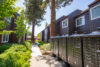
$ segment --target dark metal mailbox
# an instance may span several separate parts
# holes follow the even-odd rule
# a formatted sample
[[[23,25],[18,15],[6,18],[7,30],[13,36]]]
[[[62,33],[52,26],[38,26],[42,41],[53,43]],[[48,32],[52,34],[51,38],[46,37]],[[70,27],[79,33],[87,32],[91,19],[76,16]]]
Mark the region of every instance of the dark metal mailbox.
[[[62,51],[63,53],[62,48],[62,38],[60,36],[59,41],[59,58],[63,57],[62,56]]]
[[[68,41],[68,63],[69,63],[71,67],[83,67],[83,47],[82,36],[76,35],[78,36],[74,36],[68,37],[67,43]]]
[[[66,62],[67,62],[67,37],[60,37],[58,38],[59,40],[59,50],[58,48],[59,52],[59,57]]]
[[[68,61],[67,54],[67,37],[62,37],[62,54],[61,59],[65,61],[66,63]]]
[[[100,33],[99,32],[95,33],[97,32],[94,33],[96,34],[92,33],[88,35],[83,38],[83,44],[84,44],[83,48],[84,52],[83,50],[84,54],[84,67],[100,67]],[[98,33],[98,34],[97,35],[97,33]]]
[[[67,40],[68,50],[68,62],[70,65],[72,67],[74,59],[73,58],[73,38],[69,38],[68,36]]]
[[[57,57],[59,54],[59,43],[58,38],[54,38],[54,53]]]

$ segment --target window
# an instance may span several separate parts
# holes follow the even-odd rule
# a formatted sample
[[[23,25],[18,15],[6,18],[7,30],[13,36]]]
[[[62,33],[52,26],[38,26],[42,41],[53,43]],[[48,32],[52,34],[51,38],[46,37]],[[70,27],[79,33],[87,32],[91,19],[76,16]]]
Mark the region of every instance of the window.
[[[7,21],[10,23],[11,23],[11,19],[13,18],[9,17],[8,17]]]
[[[64,28],[68,27],[68,19],[66,19],[62,21],[62,28]]]
[[[99,18],[100,18],[100,4],[90,9],[91,15],[91,19],[93,20]]]
[[[9,35],[2,35],[2,43],[5,43],[9,41]]]
[[[86,17],[82,16],[76,19],[76,27],[80,26],[85,25],[85,18]]]
[[[5,22],[11,23],[11,19],[13,18],[10,17],[6,18],[5,16],[4,20],[5,18]]]

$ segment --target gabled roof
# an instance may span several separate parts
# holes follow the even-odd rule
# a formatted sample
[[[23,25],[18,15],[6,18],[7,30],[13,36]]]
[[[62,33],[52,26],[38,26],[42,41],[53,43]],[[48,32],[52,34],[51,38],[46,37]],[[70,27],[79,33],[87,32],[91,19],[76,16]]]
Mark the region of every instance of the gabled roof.
[[[90,7],[92,5],[97,4],[95,3],[100,2],[100,0],[97,0],[92,3],[88,5]]]
[[[75,17],[76,18],[80,16],[89,11],[89,9],[85,9],[87,10],[82,11],[80,14]]]
[[[67,19],[67,16],[64,16],[60,17],[60,18],[56,20],[56,24],[57,23],[65,19],[66,17]]]

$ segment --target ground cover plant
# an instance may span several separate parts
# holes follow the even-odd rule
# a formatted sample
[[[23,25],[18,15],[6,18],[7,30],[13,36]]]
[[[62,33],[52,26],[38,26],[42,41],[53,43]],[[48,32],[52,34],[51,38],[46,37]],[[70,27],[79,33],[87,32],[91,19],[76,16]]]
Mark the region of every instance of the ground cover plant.
[[[42,41],[38,41],[39,44],[38,45],[39,47],[45,44],[48,44],[46,42]]]
[[[0,67],[30,67],[30,61],[29,60],[31,56],[31,52],[30,47],[31,49],[31,44],[29,42],[25,42],[25,44],[20,44],[14,43],[16,44],[12,43],[12,44],[7,43],[9,44],[5,44],[1,46],[0,47],[1,52],[0,57]],[[29,47],[29,45],[30,45],[30,46]],[[2,49],[3,49],[3,50],[2,51]]]
[[[50,43],[42,42],[44,41],[39,41],[38,43],[40,44],[38,44],[43,55],[46,55],[51,54],[50,49],[51,45],[50,47]]]

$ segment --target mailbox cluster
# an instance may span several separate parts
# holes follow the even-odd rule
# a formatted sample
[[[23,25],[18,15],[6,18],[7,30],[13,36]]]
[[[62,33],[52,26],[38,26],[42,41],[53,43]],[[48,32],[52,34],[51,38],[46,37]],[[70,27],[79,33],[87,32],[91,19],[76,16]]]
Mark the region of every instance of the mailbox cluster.
[[[63,37],[57,37],[51,38],[51,49],[54,55],[59,58],[66,62],[69,66],[70,64],[70,67],[100,67],[100,33],[97,35],[98,34],[94,35],[96,34],[89,35],[91,34],[83,35],[77,35],[79,34]]]

